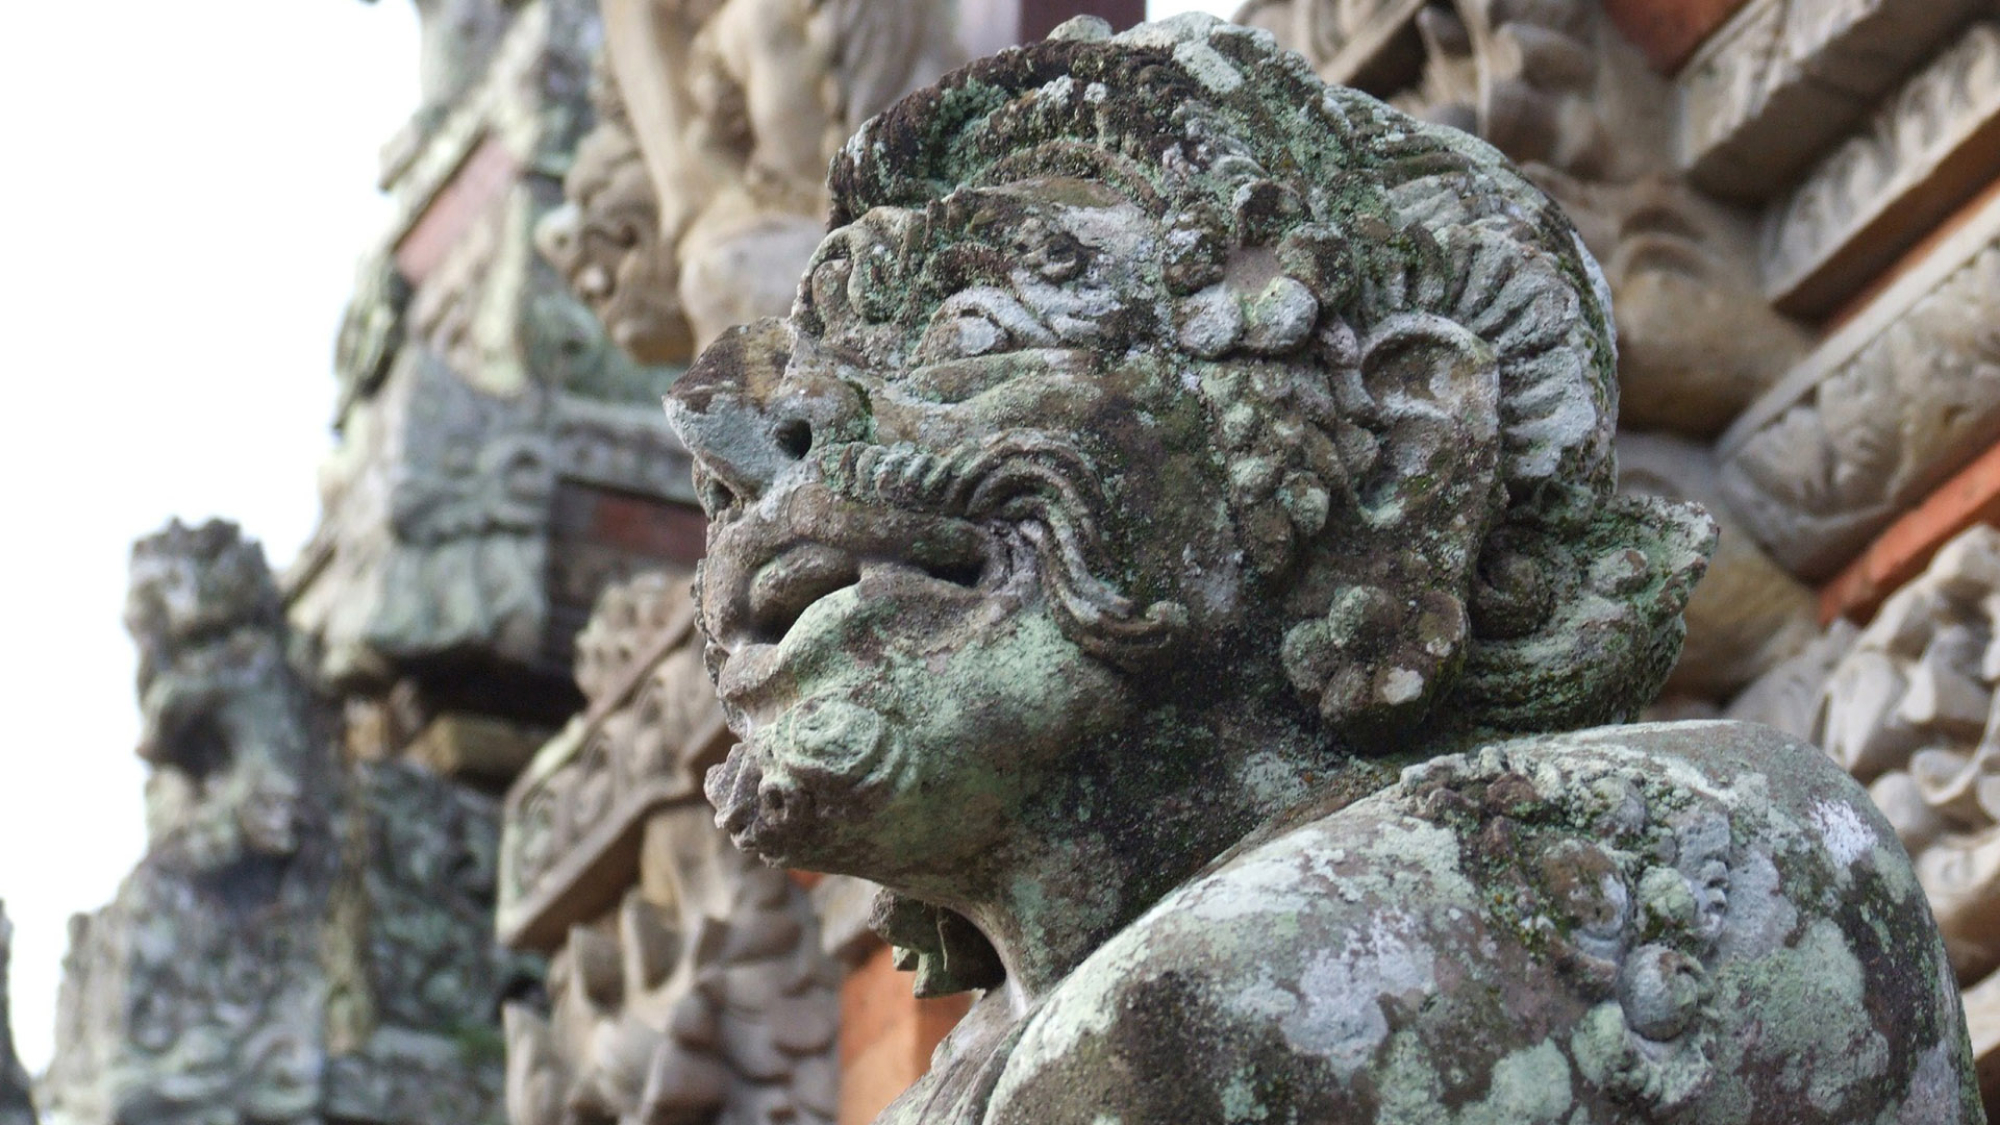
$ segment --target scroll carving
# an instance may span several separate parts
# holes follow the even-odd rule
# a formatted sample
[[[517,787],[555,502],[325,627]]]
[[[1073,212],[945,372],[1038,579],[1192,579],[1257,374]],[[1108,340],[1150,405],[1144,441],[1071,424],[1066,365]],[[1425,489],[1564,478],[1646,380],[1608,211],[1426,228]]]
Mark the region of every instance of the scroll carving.
[[[1917,62],[1982,11],[1980,0],[1754,0],[1699,53],[1678,78],[1682,107],[1677,159],[1698,186],[1723,198],[1757,203],[1793,179],[1809,159],[1842,135]]]
[[[1889,99],[1866,129],[1821,161],[1789,195],[1772,206],[1764,222],[1762,260],[1767,289],[1775,303],[1802,315],[1824,315],[1875,276],[1962,200],[2000,173],[2000,23],[1978,23]]]
[[[1620,433],[1617,443],[1621,491],[1701,503],[1719,523],[1719,542],[1707,572],[1684,612],[1689,632],[1681,660],[1662,693],[1665,697],[1723,702],[1780,663],[1798,654],[1819,635],[1812,591],[1783,570],[1746,535],[1721,502],[1713,457],[1706,447],[1664,435]]]

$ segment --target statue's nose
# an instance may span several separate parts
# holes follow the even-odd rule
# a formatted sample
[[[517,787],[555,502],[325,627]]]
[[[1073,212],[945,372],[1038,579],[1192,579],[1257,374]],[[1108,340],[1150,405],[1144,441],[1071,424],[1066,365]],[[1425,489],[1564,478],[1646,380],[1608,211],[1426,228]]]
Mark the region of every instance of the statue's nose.
[[[753,502],[816,447],[827,442],[852,440],[865,414],[856,391],[838,380],[814,373],[815,364],[794,362],[791,335],[780,320],[768,319],[728,331],[707,349],[664,399],[669,422],[707,473],[743,501]]]

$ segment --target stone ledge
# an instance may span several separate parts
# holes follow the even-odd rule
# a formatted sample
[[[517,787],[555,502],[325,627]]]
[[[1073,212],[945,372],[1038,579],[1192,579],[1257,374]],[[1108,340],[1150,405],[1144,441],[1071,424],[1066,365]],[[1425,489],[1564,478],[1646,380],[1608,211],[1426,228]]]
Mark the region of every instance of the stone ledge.
[[[501,944],[511,949],[552,952],[561,946],[571,925],[598,917],[615,907],[628,889],[640,880],[640,855],[647,819],[670,806],[703,801],[700,791],[678,778],[652,780],[627,793],[583,838],[570,844],[558,860],[535,880],[533,889],[513,902],[503,903],[497,913],[496,935]],[[706,732],[705,744],[712,745],[730,736],[718,720],[716,728]]]
[[[1991,327],[2000,313],[2000,192],[1988,192],[1954,232],[1898,276],[1741,417],[1718,443],[1723,493],[1752,535],[1786,568],[1809,581],[1829,578],[1856,557],[1875,535],[1987,447],[2000,421],[2000,344]]]
[[[1716,196],[1739,202],[1760,202],[1780,191],[1813,158],[1844,134],[1917,64],[1984,9],[1979,0],[1753,0],[1698,51],[1679,76],[1680,108],[1679,164],[1696,184]]]
[[[1765,215],[1762,264],[1767,295],[1782,312],[1809,320],[1824,317],[1862,288],[1981,187],[2000,175],[2000,24],[1980,23],[1909,81],[1879,111],[1867,128],[1820,162],[1796,188]]]

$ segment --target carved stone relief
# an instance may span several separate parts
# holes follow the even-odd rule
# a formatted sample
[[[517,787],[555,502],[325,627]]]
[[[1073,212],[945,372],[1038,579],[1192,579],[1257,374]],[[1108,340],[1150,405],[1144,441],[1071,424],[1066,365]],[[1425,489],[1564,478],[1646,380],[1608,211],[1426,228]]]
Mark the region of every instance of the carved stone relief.
[[[924,0],[838,0],[801,7],[790,0],[733,0],[694,6],[655,0],[616,0],[605,7],[609,69],[604,81],[597,135],[585,142],[566,186],[572,206],[551,217],[542,229],[541,246],[633,354],[654,360],[680,360],[730,326],[784,310],[792,299],[794,277],[818,240],[826,207],[825,164],[860,120],[958,61],[951,10]]]
[[[468,87],[396,181],[401,214],[388,244],[365,270],[338,347],[341,443],[322,471],[323,520],[289,584],[291,620],[321,646],[321,673],[333,684],[378,694],[399,680],[479,669],[508,683],[553,685],[556,703],[518,717],[554,725],[563,713],[570,639],[604,583],[626,576],[650,545],[603,543],[598,529],[563,524],[602,492],[618,492],[655,509],[690,499],[685,452],[663,425],[655,403],[674,372],[641,364],[614,346],[593,314],[533,248],[534,226],[561,198],[553,173],[567,167],[586,112],[585,44],[601,41],[593,5],[571,0],[520,3],[479,81]]]
[[[1778,306],[1799,315],[1823,316],[1865,285],[1963,201],[2000,173],[2000,22],[1977,23],[1884,102],[1867,127],[1820,162],[1765,215],[1761,259],[1767,293]]]
[[[1424,52],[1421,78],[1406,88],[1373,90],[1415,116],[1472,131],[1496,146],[1564,205],[1611,284],[1620,342],[1621,425],[1706,438],[1717,434],[1809,348],[1810,334],[1774,310],[1762,294],[1754,217],[1700,195],[1672,170],[1672,88],[1652,72],[1593,2],[1572,0],[1527,4],[1496,0],[1431,3],[1413,16]],[[1368,14],[1333,0],[1259,0],[1238,18],[1273,30],[1282,44],[1304,52],[1324,76],[1333,57],[1308,29]]]
[[[1917,875],[1933,905],[1961,982],[1971,984],[2000,966],[2000,707],[1996,707],[1996,681],[2000,681],[2000,531],[1981,525],[1944,546],[1924,575],[1894,594],[1830,672],[1822,692],[1814,739],[1868,788],[1915,859]]]
[[[627,354],[644,363],[683,363],[692,355],[693,339],[679,298],[674,244],[661,240],[659,204],[615,79],[601,57],[592,81],[596,126],[582,141],[564,185],[571,202],[543,219],[535,234],[543,255],[563,271],[571,288],[593,309],[614,341]]]
[[[1711,452],[1704,446],[1664,435],[1620,433],[1617,444],[1621,491],[1701,504],[1718,520],[1719,542],[1707,572],[1684,610],[1688,634],[1680,661],[1662,692],[1665,699],[1684,698],[1723,703],[1782,661],[1794,656],[1819,636],[1813,592],[1774,563],[1738,525],[1719,501],[1719,485]]]
[[[332,712],[287,660],[291,645],[261,553],[224,523],[177,526],[135,546],[128,621],[140,650],[141,752],[151,763],[148,853],[106,909],[75,919],[60,1005],[57,1054],[43,1086],[53,1116],[83,1125],[307,1122],[325,1117],[397,1125],[442,1097],[460,1121],[490,1120],[501,1079],[494,1014],[515,970],[492,950],[490,921],[497,826],[493,804],[406,765],[342,768]],[[426,1076],[421,1084],[396,1079],[412,1069]]]
[[[810,901],[784,873],[763,867],[731,848],[700,793],[701,774],[720,755],[721,717],[703,663],[684,574],[654,574],[608,589],[577,643],[576,676],[589,708],[536,759],[509,799],[500,912],[502,936],[520,947],[552,948],[547,1015],[518,1003],[507,1010],[509,1120],[515,1125],[626,1121],[831,1122],[835,1111],[839,965],[822,950]]]
[[[2000,417],[2000,341],[1992,329],[2000,301],[2000,200],[1986,207],[1817,349],[1720,441],[1722,493],[1750,533],[1787,569],[1809,580],[1824,579],[1857,554],[1878,531],[1989,444]]]
[[[1723,198],[1759,203],[1790,182],[1805,165],[1860,120],[1920,60],[1986,8],[1980,0],[1754,0],[1699,52],[1678,77],[1681,106],[1677,160],[1698,186]]]
[[[508,399],[466,385],[427,349],[405,349],[381,392],[350,410],[341,446],[322,469],[322,521],[292,583],[291,620],[323,646],[323,671],[332,683],[390,679],[399,663],[462,649],[527,663],[539,652],[547,610],[541,586],[547,563],[544,529],[555,477],[549,438],[538,422],[543,397],[531,391]]]

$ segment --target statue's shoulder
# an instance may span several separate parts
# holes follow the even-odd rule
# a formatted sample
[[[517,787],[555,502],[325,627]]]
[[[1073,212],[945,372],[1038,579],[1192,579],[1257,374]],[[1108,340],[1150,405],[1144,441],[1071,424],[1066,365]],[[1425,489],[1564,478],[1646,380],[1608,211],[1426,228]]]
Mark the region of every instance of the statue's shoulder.
[[[1421,763],[1376,794],[1247,846],[1180,888],[1090,957],[1031,1019],[996,1086],[987,1121],[1174,1122],[1257,1120],[1693,1121],[1978,1121],[1956,990],[1906,855],[1863,791],[1813,748],[1772,729],[1732,722],[1638,725],[1516,740]]]

